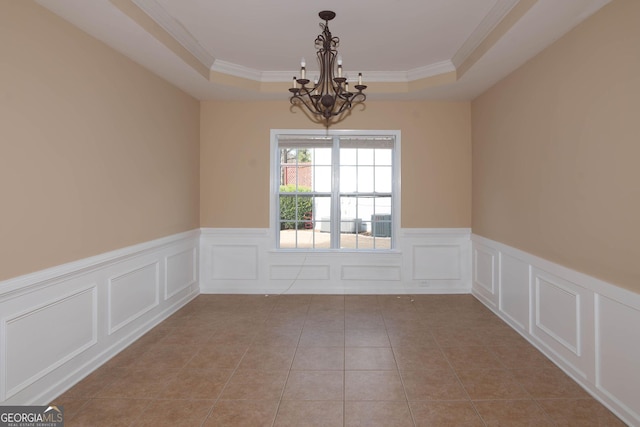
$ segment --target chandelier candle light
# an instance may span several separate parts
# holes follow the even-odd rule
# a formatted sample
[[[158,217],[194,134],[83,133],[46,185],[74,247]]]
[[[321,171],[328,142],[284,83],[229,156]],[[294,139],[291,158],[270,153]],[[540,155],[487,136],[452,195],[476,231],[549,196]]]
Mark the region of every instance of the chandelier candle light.
[[[358,73],[358,81],[355,87],[356,93],[350,92],[347,78],[343,76],[342,57],[338,55],[337,48],[339,44],[339,38],[332,36],[328,26],[328,21],[332,20],[336,15],[333,11],[321,11],[318,16],[326,22],[320,25],[323,31],[315,40],[315,45],[320,68],[320,76],[314,82],[313,86],[306,86],[311,82],[306,77],[306,63],[303,57],[301,63],[300,78],[293,77],[293,87],[288,90],[293,94],[289,101],[294,105],[302,105],[314,115],[326,121],[327,127],[333,117],[340,116],[356,105],[366,100],[366,95],[362,92],[368,87],[362,84],[362,73]],[[337,77],[334,71],[337,67]]]

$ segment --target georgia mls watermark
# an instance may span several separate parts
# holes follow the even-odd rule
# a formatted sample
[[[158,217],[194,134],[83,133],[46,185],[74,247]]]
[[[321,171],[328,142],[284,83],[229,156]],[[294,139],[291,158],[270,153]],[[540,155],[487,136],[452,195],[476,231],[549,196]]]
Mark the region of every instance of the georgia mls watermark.
[[[0,406],[0,427],[64,427],[64,415],[62,406]]]

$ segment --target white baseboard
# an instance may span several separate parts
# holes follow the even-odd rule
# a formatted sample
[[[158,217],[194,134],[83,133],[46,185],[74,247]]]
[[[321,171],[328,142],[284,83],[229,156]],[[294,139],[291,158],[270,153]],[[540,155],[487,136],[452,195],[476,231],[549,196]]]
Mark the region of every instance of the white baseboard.
[[[640,425],[640,341],[638,333],[640,329],[640,295],[508,246],[477,235],[472,235],[473,282],[472,293],[481,301],[541,351],[595,397],[630,425]]]
[[[309,294],[414,294],[439,293],[469,293],[471,289],[470,264],[470,229],[402,229],[397,238],[398,248],[390,252],[301,252],[279,251],[273,249],[274,239],[269,229],[216,229],[208,228],[202,230],[200,251],[200,288],[202,293]]]
[[[194,230],[125,248],[0,282],[0,405],[46,404],[98,367],[199,294],[198,265],[199,230]]]

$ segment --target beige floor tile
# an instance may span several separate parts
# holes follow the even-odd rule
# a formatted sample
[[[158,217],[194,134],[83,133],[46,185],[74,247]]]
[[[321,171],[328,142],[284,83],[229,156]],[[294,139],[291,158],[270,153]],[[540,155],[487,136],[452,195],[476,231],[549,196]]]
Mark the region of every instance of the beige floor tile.
[[[252,345],[247,350],[239,366],[239,369],[279,370],[289,370],[296,350],[296,346],[278,346]]]
[[[378,311],[376,310],[372,312],[353,311],[345,313],[345,329],[385,329],[385,325],[383,315]]]
[[[366,401],[370,400],[377,401],[406,401],[406,397],[398,371],[345,371],[345,400],[349,400]]]
[[[416,427],[484,427],[484,423],[470,401],[415,401],[410,404]]]
[[[446,369],[450,368],[450,364],[442,352],[439,347],[412,347],[394,347],[393,350],[396,362],[399,370],[413,370]]]
[[[552,362],[548,359],[538,350],[530,344],[521,344],[508,346],[504,345],[489,346],[489,350],[493,353],[503,366],[509,369],[521,369],[544,368],[553,368],[554,366]]]
[[[114,370],[104,366],[97,369],[64,393],[65,397],[84,398],[89,398],[93,397],[111,383],[117,379],[115,375],[113,374]]]
[[[401,373],[403,382],[407,397],[410,401],[423,400],[468,400],[468,396],[465,390],[460,383],[454,372],[450,368],[446,369],[439,369],[415,371],[402,371]]]
[[[178,376],[169,382],[162,393],[159,394],[159,398],[168,399],[217,399],[234,371],[228,370],[183,369]]]
[[[443,347],[443,353],[454,369],[493,369],[502,368],[503,366],[492,352],[484,346],[460,346],[458,347]]]
[[[238,366],[248,347],[247,345],[220,345],[208,343],[198,348],[193,356],[186,365],[186,369],[234,369]]]
[[[281,401],[275,421],[274,427],[343,427],[343,401]]]
[[[500,426],[517,427],[525,426],[529,427],[550,427],[554,425],[552,421],[542,408],[534,400],[493,400],[489,401],[474,401],[474,405],[481,417],[488,427]]]
[[[390,347],[391,345],[385,328],[379,329],[345,329],[345,347]]]
[[[135,427],[181,426],[200,426],[207,417],[213,405],[213,400],[153,400],[149,404],[136,420]]]
[[[91,399],[69,420],[65,420],[65,427],[123,427],[131,425],[141,414],[152,401],[145,399]]]
[[[161,343],[153,346],[146,352],[135,362],[129,366],[136,368],[144,368],[150,366],[154,366],[163,369],[179,369],[184,367],[194,355],[194,348],[178,344],[165,344]]]
[[[288,374],[288,371],[237,370],[231,377],[220,398],[227,400],[247,399],[250,400],[280,400]]]
[[[459,379],[472,400],[518,399],[529,399],[531,397],[525,390],[518,380],[515,379],[511,372],[505,369],[488,369],[486,370],[458,370],[457,373]]]
[[[392,349],[388,347],[347,347],[345,350],[345,369],[350,370],[397,370],[397,367]]]
[[[345,349],[341,347],[298,347],[294,359],[292,367],[293,370],[344,370],[344,359]]]
[[[362,426],[373,427],[412,427],[414,426],[410,411],[407,402],[383,401],[372,402],[368,401],[349,401],[345,403],[345,427],[358,427]]]
[[[393,347],[430,347],[437,348],[437,342],[431,332],[422,328],[420,325],[418,329],[411,329],[403,328],[397,329],[391,328],[389,331],[389,339]]]
[[[287,400],[343,400],[344,380],[344,371],[291,371],[287,381],[282,399]]]
[[[271,427],[275,418],[278,406],[278,400],[220,400],[214,406],[203,427]]]
[[[114,375],[115,379],[96,394],[96,397],[103,398],[129,398],[150,399],[158,397],[171,381],[175,379],[180,371],[179,369],[160,370],[154,366],[137,369],[132,368],[115,370]]]
[[[537,399],[556,398],[589,398],[589,394],[557,367],[546,369],[526,369],[512,370],[513,376],[521,383],[524,388],[532,397]]]
[[[566,427],[570,426],[581,427],[623,427],[626,425],[605,407],[594,399],[590,398],[584,399],[546,399],[538,400],[538,404],[542,407],[555,423],[558,426]]]
[[[300,347],[344,347],[345,335],[344,329],[338,330],[325,329],[322,327],[311,327],[305,324],[298,345]]]
[[[261,328],[258,332],[251,345],[265,345],[272,346],[295,347],[297,346],[301,334],[302,324],[299,329],[298,327],[293,328],[281,326],[276,327],[274,326]]]

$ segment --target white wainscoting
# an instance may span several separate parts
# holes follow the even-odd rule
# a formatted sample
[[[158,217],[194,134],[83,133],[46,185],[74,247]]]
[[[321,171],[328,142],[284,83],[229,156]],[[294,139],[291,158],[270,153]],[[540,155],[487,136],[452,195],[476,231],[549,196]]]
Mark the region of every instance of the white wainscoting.
[[[199,229],[152,241],[0,282],[0,405],[46,404],[105,362],[193,298],[198,295],[198,265]]]
[[[640,295],[564,267],[503,244],[472,234],[473,270],[473,282],[472,293],[481,301],[545,354],[594,396],[630,425],[640,425]]]
[[[470,230],[465,228],[459,229],[402,229],[397,237],[398,249],[392,252],[302,252],[278,251],[274,249],[274,237],[269,229],[220,229],[206,228],[201,230],[200,263],[200,288],[202,293],[251,293],[278,294],[282,293],[365,294],[469,293],[471,289]]]

